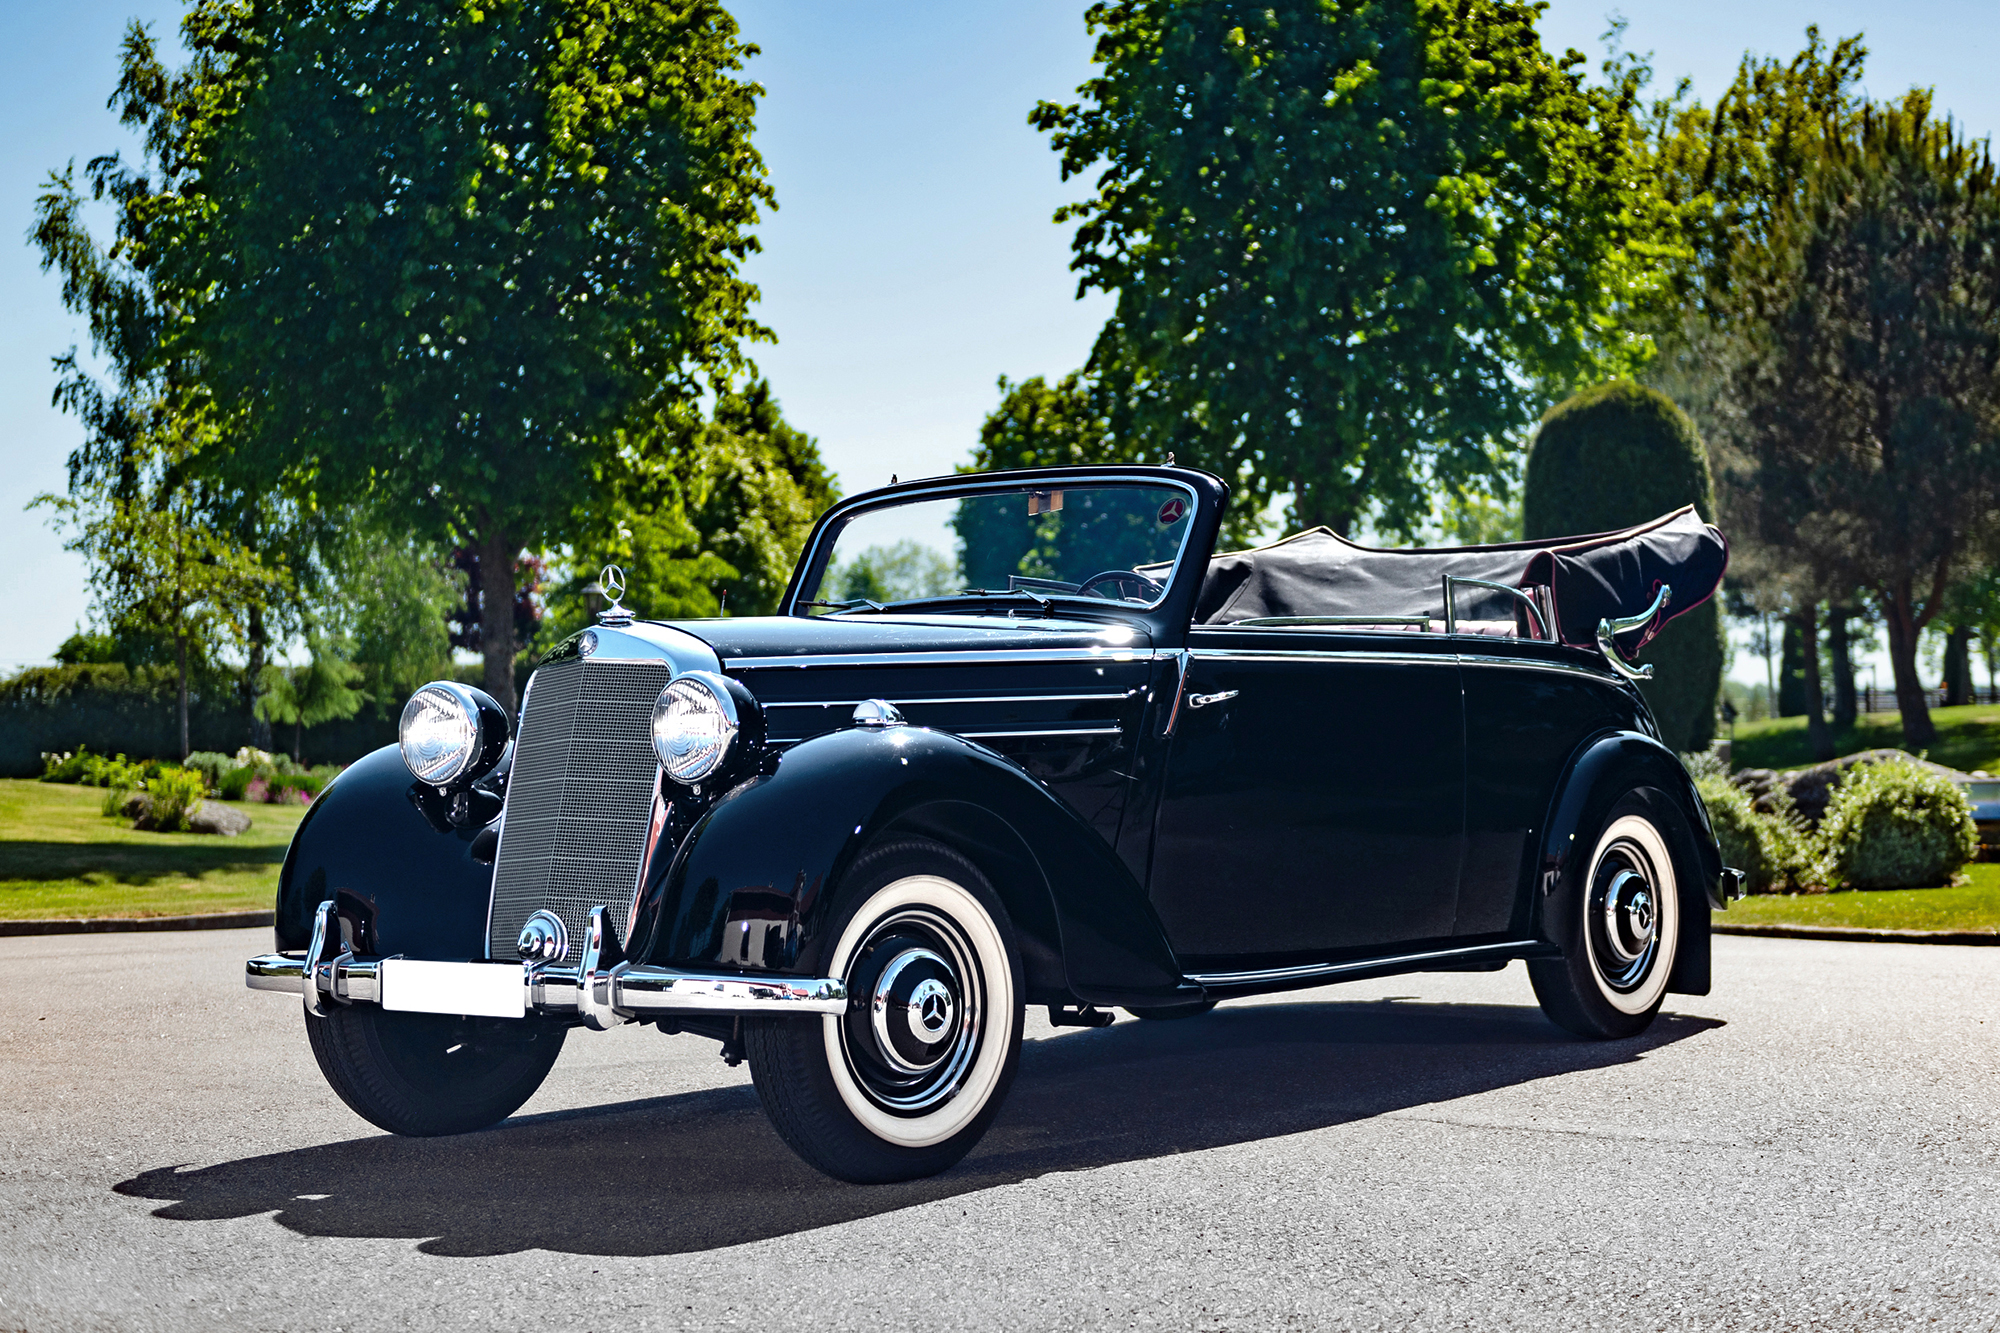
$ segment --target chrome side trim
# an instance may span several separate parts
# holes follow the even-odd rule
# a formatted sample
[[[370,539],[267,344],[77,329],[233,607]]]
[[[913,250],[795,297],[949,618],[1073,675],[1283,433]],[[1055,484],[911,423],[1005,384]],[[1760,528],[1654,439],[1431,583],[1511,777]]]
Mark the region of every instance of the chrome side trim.
[[[1577,664],[1546,661],[1528,657],[1513,657],[1493,655],[1461,654],[1457,657],[1461,664],[1472,666],[1498,666],[1546,671],[1578,676],[1602,684],[1616,684],[1615,680],[1608,672]]]
[[[1546,947],[1539,940],[1519,940],[1501,943],[1325,964],[1313,964],[1282,968],[1219,973],[1189,974],[1187,979],[1205,986],[1253,985],[1320,978],[1336,979],[1342,975],[1388,967],[1415,969],[1420,963],[1458,961]]]
[[[1044,702],[1121,701],[1130,698],[1133,691],[1105,693],[950,697],[944,698],[908,698],[891,701],[903,708],[933,705],[1000,704]],[[782,708],[841,708],[859,706],[864,700],[776,701],[762,703],[765,709]]]
[[[726,671],[790,668],[800,669],[908,664],[1032,664],[1040,662],[1083,661],[1141,662],[1172,656],[1171,651],[1109,646],[1074,648],[914,651],[903,653],[870,653],[728,658],[724,664]]]
[[[1340,661],[1370,664],[1448,664],[1454,662],[1455,655],[1448,652],[1424,653],[1395,653],[1357,650],[1268,649],[1235,649],[1197,648],[1190,651],[1195,658],[1209,660],[1254,661]]]
[[[1111,727],[1032,730],[964,731],[946,733],[969,739],[1038,737],[1086,737],[1123,735],[1121,727]]]

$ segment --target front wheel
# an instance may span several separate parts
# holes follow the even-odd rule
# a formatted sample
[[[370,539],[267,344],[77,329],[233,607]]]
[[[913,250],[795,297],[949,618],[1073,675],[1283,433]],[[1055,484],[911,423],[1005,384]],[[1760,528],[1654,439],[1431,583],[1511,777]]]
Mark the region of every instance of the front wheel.
[[[1003,1101],[1018,1064],[1023,1022],[1023,971],[1004,908],[977,867],[941,843],[910,838],[865,853],[845,878],[825,973],[845,980],[849,1001],[846,1015],[818,1020],[762,1019],[745,1024],[745,1049],[757,1091],[777,1132],[810,1166],[852,1183],[879,1183],[927,1177],[953,1166],[983,1136]]]
[[[1650,1025],[1664,1000],[1680,937],[1680,903],[1675,869],[1666,833],[1656,821],[1652,805],[1635,792],[1615,803],[1594,845],[1580,893],[1574,895],[1562,921],[1554,923],[1562,957],[1528,961],[1531,984],[1546,1015],[1558,1025],[1581,1036],[1603,1039],[1634,1037]]]
[[[342,1100],[361,1117],[392,1134],[422,1137],[464,1133],[490,1126],[512,1114],[539,1088],[560,1053],[567,1030],[564,1026],[534,1019],[510,1019],[386,1011],[372,1004],[335,1008],[324,1017],[305,1016],[310,1045],[325,1078]]]

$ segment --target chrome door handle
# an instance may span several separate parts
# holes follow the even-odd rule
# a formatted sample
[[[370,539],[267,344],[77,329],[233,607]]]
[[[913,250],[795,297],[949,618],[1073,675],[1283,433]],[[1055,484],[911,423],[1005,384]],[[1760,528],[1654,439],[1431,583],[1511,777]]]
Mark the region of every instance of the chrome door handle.
[[[1189,697],[1189,705],[1193,708],[1201,708],[1213,704],[1223,702],[1237,697],[1240,691],[1234,689],[1210,694],[1196,694]]]

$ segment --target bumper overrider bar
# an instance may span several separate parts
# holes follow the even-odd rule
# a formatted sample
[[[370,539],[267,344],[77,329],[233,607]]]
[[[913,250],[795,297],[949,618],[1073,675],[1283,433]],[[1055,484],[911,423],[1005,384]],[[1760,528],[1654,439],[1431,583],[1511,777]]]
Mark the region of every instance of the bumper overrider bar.
[[[326,901],[317,910],[310,944],[304,955],[268,954],[246,960],[246,987],[302,995],[307,1012],[323,1018],[333,1007],[368,1002],[389,1010],[516,1018],[537,1015],[576,1016],[594,1030],[665,1015],[764,1016],[842,1015],[847,1007],[846,987],[840,979],[695,973],[648,964],[607,960],[605,908],[593,908],[581,961],[575,967],[552,963],[445,962],[391,957],[358,957],[344,947],[334,902]]]

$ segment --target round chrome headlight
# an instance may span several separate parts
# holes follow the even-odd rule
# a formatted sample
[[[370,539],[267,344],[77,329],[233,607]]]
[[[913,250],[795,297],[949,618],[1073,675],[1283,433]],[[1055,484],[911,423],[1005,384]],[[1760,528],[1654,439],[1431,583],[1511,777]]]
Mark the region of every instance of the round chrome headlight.
[[[692,784],[706,779],[724,764],[740,730],[741,718],[727,681],[711,673],[695,671],[677,677],[659,694],[652,716],[652,742],[666,774],[677,782]]]
[[[411,695],[399,722],[399,744],[406,766],[419,781],[443,789],[467,785],[492,769],[506,746],[508,727],[505,713],[489,695],[456,682],[432,682]]]

